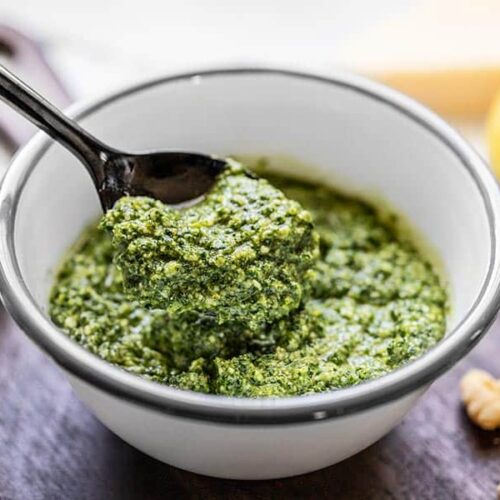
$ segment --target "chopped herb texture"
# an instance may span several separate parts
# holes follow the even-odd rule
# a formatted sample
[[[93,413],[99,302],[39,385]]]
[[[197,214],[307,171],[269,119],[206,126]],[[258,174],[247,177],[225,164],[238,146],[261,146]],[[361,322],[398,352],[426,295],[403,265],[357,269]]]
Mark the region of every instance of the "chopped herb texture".
[[[319,257],[319,238],[314,229],[311,214],[264,179],[256,177],[238,164],[232,162],[203,201],[191,207],[179,209],[146,197],[126,197],[119,200],[114,208],[106,213],[100,226],[109,231],[116,251],[115,262],[123,275],[125,291],[147,308],[162,309],[174,318],[188,312],[212,319],[218,324],[238,323],[253,331],[262,329],[264,325],[287,315],[298,308],[309,292],[310,270]]]
[[[180,210],[146,198],[124,198],[104,216],[99,225],[88,230],[62,264],[50,298],[50,314],[55,324],[92,353],[126,370],[164,384],[199,392],[242,397],[281,397],[329,391],[379,377],[422,355],[441,339],[446,329],[447,293],[432,266],[411,241],[397,231],[395,217],[382,216],[372,205],[322,186],[274,175],[258,180],[235,162],[201,203]]]

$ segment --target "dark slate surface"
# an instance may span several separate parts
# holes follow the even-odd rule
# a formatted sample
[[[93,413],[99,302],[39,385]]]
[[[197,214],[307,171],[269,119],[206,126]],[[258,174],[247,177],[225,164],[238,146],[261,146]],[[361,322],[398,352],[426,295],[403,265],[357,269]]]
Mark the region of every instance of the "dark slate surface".
[[[258,498],[413,499],[495,499],[496,484],[500,483],[500,432],[483,432],[469,423],[460,404],[457,384],[460,377],[469,366],[482,367],[500,376],[500,323],[496,323],[492,331],[471,354],[450,372],[435,383],[401,425],[379,442],[349,460],[321,471],[292,479],[256,482],[242,482],[213,479],[185,472],[158,462],[135,450],[108,431],[75,397],[68,383],[58,369],[19,332],[4,312],[0,315],[0,499],[93,499],[220,498],[235,499]]]

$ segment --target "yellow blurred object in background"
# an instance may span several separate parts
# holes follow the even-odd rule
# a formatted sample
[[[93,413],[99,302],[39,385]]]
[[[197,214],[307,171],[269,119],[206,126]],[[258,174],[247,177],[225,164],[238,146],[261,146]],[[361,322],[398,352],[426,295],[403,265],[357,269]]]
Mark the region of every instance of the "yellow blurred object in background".
[[[383,82],[407,94],[426,105],[438,113],[449,117],[471,119],[482,119],[489,110],[492,101],[500,87],[500,67],[485,67],[481,68],[462,68],[427,71],[388,72],[372,76]]]
[[[487,121],[487,138],[491,164],[492,168],[499,179],[500,179],[500,86],[491,105]]]

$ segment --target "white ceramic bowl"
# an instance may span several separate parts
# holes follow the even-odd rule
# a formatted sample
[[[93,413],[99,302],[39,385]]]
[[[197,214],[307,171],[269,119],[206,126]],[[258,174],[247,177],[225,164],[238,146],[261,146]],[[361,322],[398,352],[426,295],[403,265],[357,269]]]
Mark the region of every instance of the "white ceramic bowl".
[[[431,382],[463,356],[487,330],[499,306],[498,222],[500,201],[496,183],[478,155],[439,118],[406,97],[374,83],[353,76],[309,74],[283,70],[246,68],[214,70],[169,77],[140,85],[72,110],[84,126],[112,145],[131,150],[168,148],[222,154],[288,155],[310,166],[300,174],[354,191],[381,196],[407,216],[441,256],[450,285],[453,307],[446,339],[421,358],[385,377],[354,387],[316,395],[273,400],[238,399],[198,394],[158,385],[115,368],[82,349],[56,328],[47,317],[48,296],[55,267],[86,225],[99,214],[99,204],[88,175],[71,155],[40,133],[15,157],[0,190],[0,282],[6,307],[29,336],[61,365],[78,395],[105,425],[127,442],[158,459],[187,470],[220,477],[254,479],[281,477],[308,472],[337,462],[372,444],[399,422]]]

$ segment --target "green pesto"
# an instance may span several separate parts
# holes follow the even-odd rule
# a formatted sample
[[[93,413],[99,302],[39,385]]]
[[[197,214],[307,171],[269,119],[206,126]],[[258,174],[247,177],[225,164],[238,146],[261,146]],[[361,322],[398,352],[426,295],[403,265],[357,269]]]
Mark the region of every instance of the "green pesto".
[[[165,310],[172,318],[188,313],[211,318],[218,324],[239,323],[258,334],[266,324],[286,316],[297,308],[307,297],[310,270],[319,255],[318,236],[313,227],[311,214],[270,184],[267,180],[256,177],[233,161],[203,201],[189,208],[177,209],[147,197],[123,197],[103,218],[100,226],[111,232],[116,252],[115,262],[123,273],[125,291],[148,308]]]
[[[53,321],[84,347],[113,364],[158,382],[201,392],[235,396],[276,397],[321,392],[355,384],[387,373],[423,354],[442,338],[445,330],[447,295],[432,267],[409,240],[398,235],[395,222],[379,215],[371,205],[320,186],[281,177],[267,176],[270,182],[253,180],[235,167],[201,204],[176,212],[146,198],[125,199],[98,226],[89,230],[64,262],[51,292],[50,311]],[[264,286],[250,285],[252,298],[245,296],[243,283],[254,280]],[[152,287],[141,278],[148,273],[156,276]],[[261,235],[260,218],[273,230]],[[221,270],[215,263],[219,255],[225,260]],[[241,294],[241,307],[233,301],[234,294]],[[239,261],[238,251],[243,246],[247,255]],[[174,260],[175,273],[170,276],[168,268]],[[214,243],[222,239],[227,252]],[[262,265],[269,258],[275,269]],[[287,226],[286,235],[279,234],[280,227]],[[221,304],[228,304],[229,311],[220,311]],[[181,237],[190,244],[181,248]],[[293,283],[288,290],[280,285]],[[265,210],[269,202],[274,209]],[[262,245],[271,250],[262,252]]]

